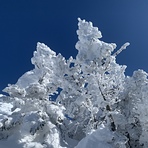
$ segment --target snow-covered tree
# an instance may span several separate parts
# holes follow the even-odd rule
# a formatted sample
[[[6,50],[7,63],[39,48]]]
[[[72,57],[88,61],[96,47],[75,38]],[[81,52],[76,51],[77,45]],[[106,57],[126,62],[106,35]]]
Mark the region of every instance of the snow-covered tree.
[[[102,34],[97,27],[93,27],[92,23],[79,18],[77,34],[79,40],[76,44],[76,48],[78,51],[76,58],[70,57],[69,59],[65,59],[61,54],[57,54],[44,44],[40,43],[37,44],[37,48],[31,61],[34,66],[33,70],[26,72],[23,76],[19,78],[16,84],[8,85],[3,91],[9,94],[7,96],[0,94],[0,147],[5,148],[12,146],[16,148],[58,148],[62,147],[69,148],[83,148],[147,148],[148,144],[147,140],[148,134],[148,111],[147,107],[148,103],[148,80],[147,78],[148,74],[142,70],[135,71],[132,77],[126,76],[124,74],[126,67],[125,65],[120,65],[116,63],[116,56],[130,44],[126,42],[120,49],[115,52],[116,47],[116,43],[108,43],[101,41]]]

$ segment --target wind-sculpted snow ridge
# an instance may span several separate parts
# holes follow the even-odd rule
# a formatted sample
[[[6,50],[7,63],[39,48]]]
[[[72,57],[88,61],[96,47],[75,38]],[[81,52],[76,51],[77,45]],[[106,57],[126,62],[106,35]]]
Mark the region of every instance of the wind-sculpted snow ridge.
[[[3,91],[10,95],[0,95],[0,148],[6,148],[10,147],[21,148],[82,148],[147,148],[148,146],[147,140],[148,134],[148,80],[147,78],[148,74],[142,70],[135,71],[132,77],[126,76],[124,74],[126,67],[125,65],[120,65],[116,63],[116,56],[130,44],[126,42],[120,49],[115,52],[116,44],[114,43],[108,43],[101,41],[102,34],[97,27],[93,27],[93,24],[79,18],[77,34],[79,39],[75,46],[78,51],[78,53],[75,60],[72,56],[66,60],[61,54],[57,54],[44,44],[42,43],[37,43],[37,48],[31,61],[34,66],[33,70],[26,72],[23,76],[19,78],[16,84],[8,85]],[[57,98],[55,99],[55,94],[57,94]]]

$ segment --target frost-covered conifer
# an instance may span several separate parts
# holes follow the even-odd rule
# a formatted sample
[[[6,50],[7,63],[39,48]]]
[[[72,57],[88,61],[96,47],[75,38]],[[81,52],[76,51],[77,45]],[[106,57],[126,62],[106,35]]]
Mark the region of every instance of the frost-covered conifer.
[[[62,147],[69,148],[92,148],[147,148],[148,144],[147,140],[148,134],[148,111],[147,107],[148,103],[147,98],[148,94],[148,84],[147,73],[142,70],[135,71],[132,77],[126,76],[124,74],[126,67],[125,65],[120,65],[116,63],[116,56],[130,44],[126,42],[120,49],[115,52],[116,44],[103,42],[101,39],[102,35],[98,28],[93,26],[91,22],[87,22],[79,18],[77,34],[79,39],[76,45],[78,53],[75,59],[72,57],[66,60],[61,54],[57,54],[44,44],[40,43],[37,44],[37,48],[31,61],[34,66],[33,70],[26,72],[23,76],[19,78],[16,84],[10,85],[4,89],[4,92],[8,93],[8,96],[0,95],[0,146],[3,148],[13,147],[18,148],[58,148]],[[55,94],[57,94],[57,98],[55,100]]]

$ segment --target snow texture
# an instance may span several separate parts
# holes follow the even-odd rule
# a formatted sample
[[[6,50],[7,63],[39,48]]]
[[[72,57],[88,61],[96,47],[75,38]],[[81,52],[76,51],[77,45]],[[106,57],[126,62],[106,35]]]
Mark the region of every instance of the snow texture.
[[[34,69],[27,72],[19,78],[16,84],[9,84],[3,91],[9,94],[7,96],[0,94],[0,148],[7,148],[11,147],[18,148],[102,148],[147,148],[148,144],[147,140],[148,134],[148,80],[147,78],[148,74],[142,70],[134,71],[131,77],[125,75],[126,66],[117,64],[116,61],[116,56],[129,46],[128,42],[123,45],[120,49],[115,52],[116,47],[116,43],[107,43],[101,40],[102,35],[97,27],[93,27],[92,23],[78,18],[78,27],[77,34],[79,39],[75,46],[78,51],[76,58],[70,57],[69,59],[65,59],[61,54],[57,54],[44,44],[42,43],[37,43],[37,49],[34,53],[31,61],[34,66]],[[56,94],[58,98],[54,98]]]

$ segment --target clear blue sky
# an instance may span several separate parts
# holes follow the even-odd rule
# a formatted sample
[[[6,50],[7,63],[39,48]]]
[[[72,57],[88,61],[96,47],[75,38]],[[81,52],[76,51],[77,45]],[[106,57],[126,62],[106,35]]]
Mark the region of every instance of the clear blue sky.
[[[89,21],[92,21],[94,25],[98,27],[101,31],[103,35],[102,40],[108,42],[115,42],[118,46],[118,48],[127,41],[131,43],[130,47],[118,56],[118,63],[127,65],[128,67],[126,73],[128,75],[132,75],[132,72],[137,69],[143,69],[148,72],[148,25],[148,0],[79,0],[0,0],[0,90],[7,86],[8,83],[12,84],[16,83],[17,79],[24,73],[29,70],[33,69],[30,60],[33,54],[33,52],[36,48],[36,44],[38,41],[46,44],[52,49],[58,53],[60,53],[67,58],[72,55],[75,58],[77,51],[75,48],[75,44],[77,41],[76,28],[77,30],[77,18],[80,17]]]

